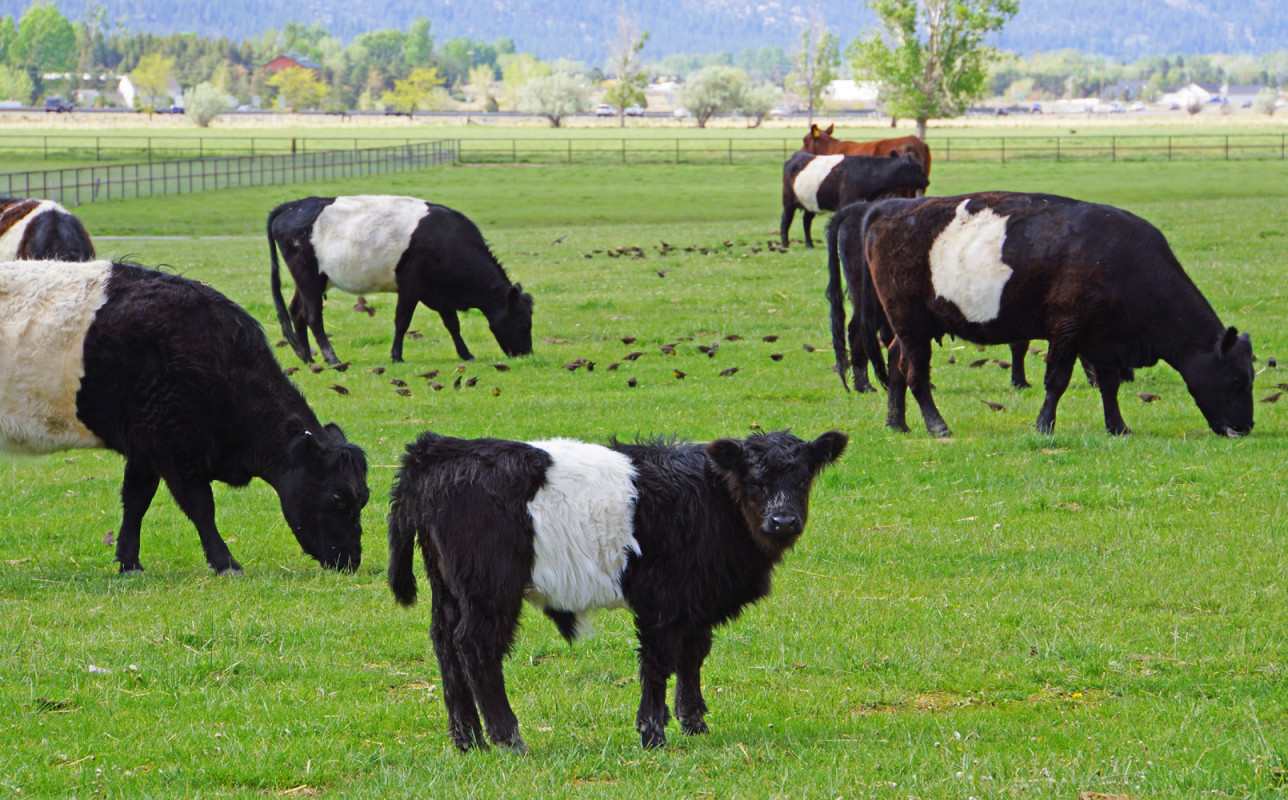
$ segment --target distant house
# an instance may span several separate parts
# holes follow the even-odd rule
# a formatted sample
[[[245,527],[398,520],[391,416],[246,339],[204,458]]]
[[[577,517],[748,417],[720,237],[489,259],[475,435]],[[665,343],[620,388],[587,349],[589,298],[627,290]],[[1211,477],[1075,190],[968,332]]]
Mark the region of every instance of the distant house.
[[[1252,106],[1257,96],[1265,87],[1261,85],[1235,86],[1226,85],[1223,89],[1222,100],[1232,108],[1247,108]]]
[[[1205,104],[1214,100],[1220,101],[1220,87],[1214,84],[1201,85],[1196,83],[1191,83],[1175,90],[1163,94],[1159,101],[1163,106],[1175,106],[1181,108],[1186,108],[1193,104]]]
[[[852,109],[875,107],[879,96],[879,85],[874,82],[865,82],[859,83],[851,79],[837,79],[830,82],[824,96],[831,105],[841,108]]]
[[[165,90],[160,94],[155,96],[144,94],[133,82],[128,75],[121,77],[118,83],[118,92],[125,107],[130,108],[137,108],[145,106],[156,106],[173,105],[183,108],[183,89],[174,77],[168,78]]]
[[[321,65],[304,56],[294,53],[287,55],[280,55],[263,65],[263,71],[270,76],[289,68],[302,68],[312,70],[316,76],[320,77]]]

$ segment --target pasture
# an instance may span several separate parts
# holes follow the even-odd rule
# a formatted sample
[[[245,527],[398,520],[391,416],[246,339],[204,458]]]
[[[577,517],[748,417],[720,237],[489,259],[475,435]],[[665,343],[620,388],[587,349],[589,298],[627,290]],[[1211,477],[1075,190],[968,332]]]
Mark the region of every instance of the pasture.
[[[375,316],[353,311],[354,298],[331,292],[326,327],[348,370],[293,375],[315,409],[366,448],[371,466],[363,564],[353,576],[322,571],[297,548],[266,485],[215,488],[220,527],[247,573],[218,579],[205,567],[193,528],[163,491],[143,523],[143,576],[119,578],[105,536],[118,525],[122,459],[104,450],[0,461],[0,790],[2,796],[421,797],[1076,797],[1083,791],[1130,797],[1281,797],[1288,782],[1288,547],[1284,541],[1288,396],[1257,405],[1256,430],[1235,442],[1211,434],[1176,372],[1164,365],[1139,371],[1122,404],[1133,437],[1106,436],[1097,392],[1076,376],[1051,437],[1032,431],[1042,390],[1014,391],[994,359],[1008,353],[946,340],[933,357],[936,398],[956,437],[932,441],[913,414],[913,434],[886,431],[884,394],[846,395],[830,367],[824,248],[775,253],[781,168],[777,164],[622,167],[461,166],[347,181],[93,204],[78,209],[102,256],[127,256],[208,282],[249,309],[274,343],[281,338],[269,295],[265,215],[274,205],[306,194],[413,193],[464,211],[481,229],[510,275],[535,296],[534,356],[505,360],[478,312],[463,315],[463,334],[479,360],[460,366],[437,317],[419,308],[401,365],[388,362],[394,296],[369,296]],[[595,636],[569,648],[549,622],[529,609],[505,675],[531,756],[456,752],[450,742],[429,635],[429,601],[400,610],[385,585],[387,492],[404,445],[425,427],[456,436],[622,438],[670,432],[702,440],[782,427],[810,437],[837,426],[851,435],[849,450],[816,484],[806,533],[775,574],[774,594],[718,633],[704,672],[710,735],[688,739],[673,722],[666,750],[641,751],[633,722],[640,687],[628,614],[600,613]],[[1255,398],[1272,397],[1288,379],[1288,209],[1285,162],[1142,164],[935,164],[930,194],[996,189],[1049,191],[1122,206],[1159,226],[1224,323],[1251,333],[1258,360]],[[283,366],[301,366],[288,348],[277,349]]]

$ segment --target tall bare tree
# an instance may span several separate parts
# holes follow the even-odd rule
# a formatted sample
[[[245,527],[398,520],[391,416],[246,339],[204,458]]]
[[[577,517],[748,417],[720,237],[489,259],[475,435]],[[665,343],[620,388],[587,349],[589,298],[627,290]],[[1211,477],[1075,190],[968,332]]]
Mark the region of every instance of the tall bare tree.
[[[794,56],[794,70],[788,77],[787,81],[807,102],[811,124],[817,110],[821,109],[823,96],[831,82],[835,79],[840,65],[839,44],[836,35],[827,30],[821,19],[813,18],[809,27],[800,32],[800,48]]]
[[[646,101],[645,93],[648,77],[642,66],[639,55],[649,39],[649,31],[640,29],[638,16],[630,12],[623,6],[619,10],[616,36],[613,41],[610,67],[616,76],[616,82],[606,94],[606,100],[616,106],[620,127],[624,127],[625,108],[633,104],[643,105]]]

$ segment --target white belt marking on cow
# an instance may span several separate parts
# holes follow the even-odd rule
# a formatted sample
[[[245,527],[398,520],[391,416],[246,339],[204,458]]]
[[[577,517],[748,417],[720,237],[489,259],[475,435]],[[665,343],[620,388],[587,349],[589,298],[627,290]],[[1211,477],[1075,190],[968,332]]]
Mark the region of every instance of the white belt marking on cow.
[[[0,236],[0,261],[6,262],[17,260],[19,249],[28,226],[35,217],[50,210],[66,213],[64,208],[56,202],[49,200],[43,200],[34,208]]]
[[[103,447],[103,442],[83,425],[76,416],[76,397],[84,375],[83,346],[86,333],[106,299],[106,284],[112,267],[108,261],[73,263],[37,261],[0,262],[0,450],[28,454],[41,454],[65,449]]]
[[[426,202],[417,198],[397,196],[364,195],[338,197],[320,213],[312,228],[311,240],[320,270],[337,289],[354,294],[396,292],[395,268],[407,249],[416,227],[429,212]]]
[[[817,156],[808,163],[798,174],[793,183],[793,190],[801,205],[811,212],[818,214],[821,210],[818,204],[817,193],[822,183],[835,167],[846,157],[839,154],[827,156]]]
[[[634,481],[637,472],[628,457],[606,447],[563,438],[528,443],[548,453],[554,460],[546,475],[546,483],[527,505],[533,521],[535,561],[527,599],[538,607],[574,612],[578,618],[578,635],[586,630],[585,613],[593,609],[625,606],[619,578],[631,553],[641,553],[634,535],[633,522],[637,491]]]
[[[937,236],[929,252],[930,274],[933,287],[937,295],[953,303],[969,322],[984,323],[996,319],[999,313],[1003,289],[1014,271],[1002,261],[1007,219],[987,207],[972,215],[966,209],[968,199],[957,206],[955,217]]]

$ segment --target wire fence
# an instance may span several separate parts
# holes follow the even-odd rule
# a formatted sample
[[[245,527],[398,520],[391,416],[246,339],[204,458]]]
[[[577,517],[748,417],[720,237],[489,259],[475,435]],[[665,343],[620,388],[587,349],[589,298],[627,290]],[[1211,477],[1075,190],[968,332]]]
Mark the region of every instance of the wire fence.
[[[209,157],[38,170],[0,174],[0,194],[12,197],[41,197],[70,207],[90,202],[364,176],[423,168],[459,160],[458,140],[447,139],[347,150],[328,150],[280,154]]]
[[[1259,134],[1119,135],[983,137],[954,136],[927,140],[935,163],[949,162],[1088,161],[1149,161],[1284,160],[1288,150],[1288,132]],[[533,138],[461,139],[460,158],[462,163],[578,164],[691,164],[783,162],[800,147],[800,139],[734,138]]]

